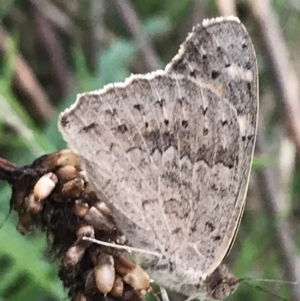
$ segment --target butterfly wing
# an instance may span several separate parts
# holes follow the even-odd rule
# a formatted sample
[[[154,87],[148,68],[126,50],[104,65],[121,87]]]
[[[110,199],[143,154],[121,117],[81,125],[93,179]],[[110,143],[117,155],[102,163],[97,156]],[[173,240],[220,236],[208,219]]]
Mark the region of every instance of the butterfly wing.
[[[257,69],[255,55],[251,41],[245,29],[236,17],[204,22],[203,26],[197,26],[189,36],[177,55],[164,71],[158,71],[144,75],[134,75],[121,84],[108,85],[102,90],[79,95],[76,104],[61,115],[59,126],[70,147],[83,157],[89,177],[100,197],[108,203],[120,228],[133,246],[160,252],[184,271],[197,270],[204,275],[211,274],[224,258],[234,237],[243,211],[254,147],[257,122],[258,99],[257,94]]]

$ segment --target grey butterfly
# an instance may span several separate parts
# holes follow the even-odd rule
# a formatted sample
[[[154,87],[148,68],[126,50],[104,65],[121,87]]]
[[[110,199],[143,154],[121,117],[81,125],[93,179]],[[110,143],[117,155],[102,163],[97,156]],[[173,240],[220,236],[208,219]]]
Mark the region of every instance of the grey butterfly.
[[[106,201],[118,225],[123,231],[131,246],[161,253],[161,257],[139,254],[141,265],[158,284],[187,295],[192,299],[211,299],[222,300],[232,293],[238,285],[238,279],[229,272],[222,262],[232,246],[243,213],[256,135],[258,107],[258,81],[256,55],[251,40],[245,28],[236,17],[209,19],[194,28],[180,48],[179,52],[165,69],[142,75],[132,75],[123,83],[111,84],[98,91],[81,94],[73,106],[61,114],[59,124],[61,132],[71,148],[83,157],[86,170],[99,198]]]

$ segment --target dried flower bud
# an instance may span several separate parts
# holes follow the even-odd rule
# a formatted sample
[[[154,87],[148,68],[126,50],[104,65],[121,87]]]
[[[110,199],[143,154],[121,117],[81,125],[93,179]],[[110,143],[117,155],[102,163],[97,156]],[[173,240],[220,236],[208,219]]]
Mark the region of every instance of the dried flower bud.
[[[54,173],[50,172],[41,177],[37,182],[34,187],[33,192],[34,197],[36,201],[40,201],[43,200],[49,196],[52,191],[55,187],[58,180],[57,176]]]
[[[32,224],[32,220],[31,216],[28,212],[26,213],[21,214],[23,215],[19,215],[19,219],[17,227],[18,231],[22,234],[26,234],[31,228]]]
[[[79,173],[82,179],[86,182],[88,182],[88,177],[86,171],[81,170]]]
[[[117,276],[116,276],[114,284],[110,292],[111,295],[117,297],[121,297],[123,293],[124,288],[124,284],[121,278]]]
[[[95,231],[93,227],[89,225],[81,225],[77,231],[76,235],[77,235],[78,238],[82,238],[84,236],[90,237],[94,237],[95,233]]]
[[[77,294],[75,298],[72,299],[72,301],[88,301],[88,299],[84,294],[80,293],[78,294]]]
[[[115,225],[110,222],[107,217],[103,215],[100,211],[93,206],[89,209],[89,210],[84,217],[85,221],[89,224],[93,226],[95,228],[101,230],[109,230],[109,231],[115,228]]]
[[[40,201],[35,199],[34,193],[32,193],[27,197],[25,199],[25,205],[27,210],[32,213],[36,214],[40,212],[43,208],[43,202]]]
[[[73,211],[76,215],[80,217],[84,217],[87,213],[89,210],[89,205],[86,203],[80,200],[76,200],[75,203],[75,204],[72,209],[73,209]]]
[[[94,207],[98,209],[103,215],[107,216],[111,216],[111,212],[110,210],[104,202],[96,202],[94,205]]]
[[[118,256],[115,256],[115,267],[116,271],[120,276],[124,276],[129,273],[134,269],[135,269],[136,265],[131,261],[125,257],[119,254]]]
[[[115,257],[115,269],[117,273],[121,276],[123,276],[123,281],[131,286],[136,290],[148,290],[150,287],[150,279],[147,273],[139,266],[135,264],[125,257],[121,255],[119,255]]]
[[[75,167],[70,165],[67,165],[62,167],[56,171],[56,174],[58,178],[64,180],[64,181],[68,181],[73,179],[77,177],[79,173]]]
[[[63,262],[65,267],[68,268],[69,268],[76,265],[82,258],[85,252],[86,248],[84,245],[79,245],[81,244],[70,247],[66,253],[65,252],[64,262]]]
[[[80,165],[81,161],[80,156],[76,154],[72,151],[70,149],[66,149],[59,152],[58,153],[57,165],[66,166],[64,165],[69,165],[76,166]]]
[[[113,287],[115,280],[115,279],[114,258],[110,255],[105,254],[101,254],[98,258],[97,264],[94,269],[94,272],[96,285],[99,291],[103,293],[105,296],[110,292]]]
[[[74,179],[69,181],[64,184],[61,191],[61,195],[65,197],[79,197],[84,188],[84,181],[82,178],[78,177]]]
[[[146,291],[150,289],[151,285],[149,276],[148,275],[140,266],[136,265],[136,267],[131,271],[123,277],[123,281],[131,286],[136,290],[140,290],[138,291],[144,290]]]

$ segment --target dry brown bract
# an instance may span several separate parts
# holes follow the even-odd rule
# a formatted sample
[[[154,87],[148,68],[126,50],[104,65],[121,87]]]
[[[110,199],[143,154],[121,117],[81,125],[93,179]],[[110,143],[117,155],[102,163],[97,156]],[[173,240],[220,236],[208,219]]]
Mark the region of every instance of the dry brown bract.
[[[107,242],[118,243],[124,241],[124,237],[115,224],[114,220],[105,204],[98,200],[81,167],[80,157],[68,149],[40,157],[31,164],[20,168],[6,160],[0,159],[0,178],[4,179],[10,183],[13,191],[10,203],[12,209],[18,213],[19,219],[17,228],[23,234],[38,228],[47,234],[50,247],[51,255],[60,260],[60,267],[59,276],[68,290],[72,300],[82,301],[105,300],[119,300],[143,300],[143,293],[151,287],[147,274],[138,266],[130,261],[117,249],[96,245],[81,239],[85,236]]]

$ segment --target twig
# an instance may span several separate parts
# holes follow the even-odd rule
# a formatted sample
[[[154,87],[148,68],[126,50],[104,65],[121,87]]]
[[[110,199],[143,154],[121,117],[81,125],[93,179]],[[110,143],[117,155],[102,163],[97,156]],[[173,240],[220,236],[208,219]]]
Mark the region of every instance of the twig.
[[[56,6],[51,3],[51,1],[45,0],[28,0],[32,5],[36,6],[37,9],[41,11],[46,18],[54,25],[64,32],[70,36],[74,37],[74,33],[78,33],[79,29],[75,24],[72,19],[63,12]]]
[[[45,51],[47,52],[50,62],[52,71],[57,85],[65,98],[68,94],[72,88],[73,79],[68,69],[65,58],[64,51],[56,36],[56,34],[48,20],[44,16],[33,4],[32,7],[33,18],[36,30],[39,34],[38,36],[41,42],[44,46]]]
[[[228,16],[237,15],[236,9],[236,5],[235,0],[218,0],[217,3],[218,9],[220,12],[222,16]]]
[[[41,156],[41,154],[45,153],[45,148],[51,151],[54,147],[47,147],[46,142],[42,144],[42,138],[36,139],[40,135],[37,131],[32,129],[22,120],[11,106],[9,102],[0,94],[0,120],[3,120],[7,124],[12,127],[25,142],[28,148],[31,152],[33,156]]]
[[[161,64],[150,42],[147,38],[143,29],[143,27],[134,9],[129,0],[112,0],[117,9],[122,17],[129,31],[133,36],[136,41],[141,52],[148,71],[152,71],[161,68]]]
[[[15,164],[0,157],[0,179],[3,180],[7,181],[10,184],[12,184],[13,178],[12,173],[18,168]]]
[[[283,199],[287,197],[279,188],[279,186],[276,182],[274,173],[269,167],[264,169],[261,169],[256,172],[256,185],[260,193],[263,205],[271,218],[271,222],[275,229],[276,244],[278,245],[278,254],[281,256],[284,269],[285,278],[291,281],[300,280],[300,269],[298,259],[296,255],[296,250],[292,235],[293,231],[291,226],[285,218],[278,221],[284,212],[282,205],[284,204]],[[261,128],[264,128],[261,121],[257,136],[256,149],[257,154],[267,156],[268,154],[266,150],[264,133]],[[300,287],[296,285],[292,287],[292,291],[294,300],[300,300]]]
[[[272,9],[268,0],[263,1],[259,0],[249,0],[250,7],[261,30],[262,36],[262,41],[268,54],[268,58],[270,61],[270,68],[275,78],[276,84],[273,86],[277,87],[279,95],[279,100],[284,110],[284,120],[289,131],[290,136],[294,143],[297,149],[297,151],[300,155],[300,120],[299,116],[300,112],[299,85],[299,80],[296,75],[294,69],[289,60],[289,56],[287,48],[279,26],[277,22]]]
[[[106,8],[106,2],[102,0],[98,0],[90,2],[90,9],[89,13],[91,17],[90,23],[89,40],[88,55],[91,66],[93,71],[97,73],[97,62],[99,58],[99,55],[105,43],[104,38],[105,40],[105,29],[104,16]]]
[[[47,121],[51,119],[53,115],[54,110],[48,99],[47,95],[39,83],[35,76],[30,67],[23,58],[20,54],[16,54],[16,56],[14,59],[14,75],[15,83],[28,98],[32,103],[32,107],[34,110],[42,120]],[[8,51],[7,44],[9,37],[5,30],[0,26],[0,51],[4,52]]]

